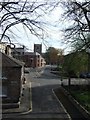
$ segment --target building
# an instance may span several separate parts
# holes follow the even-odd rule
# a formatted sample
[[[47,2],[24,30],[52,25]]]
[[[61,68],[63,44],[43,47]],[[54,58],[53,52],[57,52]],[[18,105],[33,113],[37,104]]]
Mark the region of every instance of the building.
[[[42,55],[37,52],[33,53],[35,54],[35,67],[44,67],[46,63],[45,60],[42,56],[40,56]]]
[[[37,67],[41,67],[45,66],[46,63],[44,58],[42,56],[42,44],[34,44],[34,52],[25,52],[25,46],[21,47],[17,47],[17,49],[13,43],[14,47],[11,47],[11,43],[9,46],[7,43],[1,43],[0,46],[0,51],[8,55],[8,56],[12,56],[12,57],[17,59],[23,62],[25,62],[25,66],[28,67],[33,67],[33,68]]]
[[[34,52],[39,52],[37,53],[42,54],[42,44],[34,44]]]
[[[24,63],[25,61],[25,66],[28,67],[33,67],[34,69],[35,65],[35,56],[33,52],[25,52],[23,58]]]
[[[43,57],[42,56],[42,45],[40,44],[34,44],[34,52],[25,52],[24,46],[19,48],[11,48],[12,51],[11,54],[14,58],[19,59],[21,61],[25,62],[25,66],[28,67],[33,67],[33,68],[37,67],[41,67],[45,66],[46,63]]]
[[[15,56],[19,55],[21,55],[19,56],[24,55],[25,49],[24,48],[26,47],[22,46],[24,47],[16,47],[18,48],[15,47],[11,48],[11,53],[14,57],[15,54]]]
[[[8,43],[4,42],[0,42],[0,51],[3,53],[8,54],[6,55],[11,56],[11,47]]]
[[[23,83],[22,79],[24,76],[24,63],[20,62],[20,61],[8,56],[8,55],[5,54],[0,52],[0,57],[1,55],[2,59],[0,59],[1,66],[0,67],[0,92],[2,88],[2,93],[1,91],[0,96],[2,99],[2,107],[4,108],[19,107],[20,99],[22,91],[22,83]]]
[[[34,53],[32,52],[25,52],[24,55],[23,59],[24,57],[23,61],[24,61],[26,66],[29,67],[34,67],[32,68],[39,67],[44,67],[46,63],[44,59],[39,53],[35,52]]]

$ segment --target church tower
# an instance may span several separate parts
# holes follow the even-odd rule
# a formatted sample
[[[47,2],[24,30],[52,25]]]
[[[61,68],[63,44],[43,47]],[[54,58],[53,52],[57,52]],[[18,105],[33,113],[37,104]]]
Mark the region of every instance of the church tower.
[[[42,44],[34,44],[34,52],[39,52],[37,53],[42,54]]]

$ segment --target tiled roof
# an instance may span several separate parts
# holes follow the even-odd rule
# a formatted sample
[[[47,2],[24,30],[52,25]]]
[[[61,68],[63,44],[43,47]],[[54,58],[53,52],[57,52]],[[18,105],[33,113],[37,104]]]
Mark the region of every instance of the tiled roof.
[[[0,52],[2,55],[2,59],[1,63],[2,61],[2,66],[8,67],[6,66],[11,67],[21,67],[25,64],[24,63],[16,59],[5,54]]]

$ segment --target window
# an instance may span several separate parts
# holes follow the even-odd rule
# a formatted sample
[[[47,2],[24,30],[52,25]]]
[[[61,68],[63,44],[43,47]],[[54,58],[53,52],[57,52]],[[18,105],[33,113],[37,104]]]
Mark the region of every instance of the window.
[[[18,52],[17,51],[18,55],[19,55],[22,53]]]
[[[32,58],[31,60],[31,64],[33,62]]]
[[[43,62],[43,59],[41,59],[41,62]]]
[[[2,85],[2,81],[4,84],[7,80],[7,78],[2,76],[2,70],[0,68],[0,97],[7,97],[7,86],[6,85]]]
[[[39,46],[38,47],[37,45],[36,50],[39,50]]]
[[[1,86],[0,84],[0,97],[7,97],[7,86]]]

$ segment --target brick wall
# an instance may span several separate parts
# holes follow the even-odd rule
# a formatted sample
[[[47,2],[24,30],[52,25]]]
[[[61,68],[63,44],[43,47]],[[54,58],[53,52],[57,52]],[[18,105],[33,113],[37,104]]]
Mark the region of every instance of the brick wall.
[[[4,101],[11,102],[18,102],[19,100],[21,89],[21,68],[20,67],[14,68],[16,67],[3,67],[2,72],[3,76],[7,78],[7,80],[4,80],[2,83],[2,87],[5,87],[6,85],[7,89],[6,87],[7,91],[7,99],[5,100],[4,98]]]

